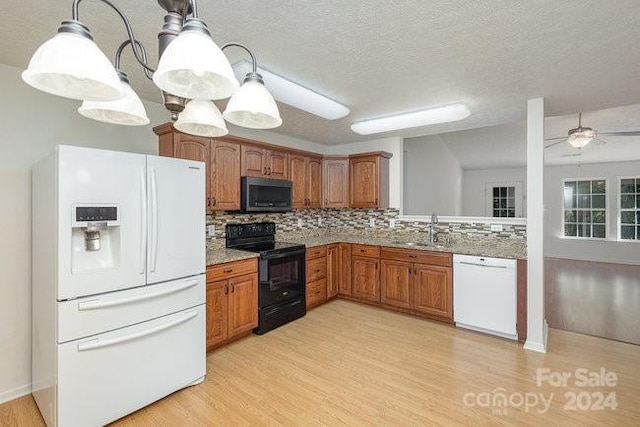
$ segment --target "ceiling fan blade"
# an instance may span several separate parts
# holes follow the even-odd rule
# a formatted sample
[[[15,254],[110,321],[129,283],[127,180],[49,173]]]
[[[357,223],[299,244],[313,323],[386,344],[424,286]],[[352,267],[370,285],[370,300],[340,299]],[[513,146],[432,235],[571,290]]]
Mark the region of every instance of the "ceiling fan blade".
[[[640,130],[638,131],[631,131],[611,132],[599,132],[599,135],[621,136],[640,136]]]
[[[546,149],[560,144],[564,142],[566,142],[566,137],[556,142],[554,142],[545,146],[544,148]],[[554,140],[558,139],[559,138],[554,138]],[[549,140],[544,140],[547,141],[551,141]]]
[[[562,140],[566,140],[567,138],[567,136],[562,136],[564,137],[548,138],[544,140],[547,141],[551,141]]]

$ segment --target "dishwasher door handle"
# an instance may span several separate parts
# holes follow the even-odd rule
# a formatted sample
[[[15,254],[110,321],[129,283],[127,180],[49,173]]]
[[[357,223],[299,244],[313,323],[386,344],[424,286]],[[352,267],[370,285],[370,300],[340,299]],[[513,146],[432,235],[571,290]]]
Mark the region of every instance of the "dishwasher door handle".
[[[504,269],[508,268],[508,266],[500,265],[492,265],[488,264],[476,263],[464,261],[460,261],[459,264],[469,265],[482,267],[491,268],[497,268]]]

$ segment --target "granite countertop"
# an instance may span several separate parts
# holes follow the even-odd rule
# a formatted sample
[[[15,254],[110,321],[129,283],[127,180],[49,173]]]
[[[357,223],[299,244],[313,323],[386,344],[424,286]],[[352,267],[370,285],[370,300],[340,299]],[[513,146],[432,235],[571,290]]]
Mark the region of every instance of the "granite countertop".
[[[483,236],[476,237],[468,235],[452,237],[443,233],[440,236],[442,240],[437,246],[411,246],[400,242],[417,242],[428,243],[428,233],[416,232],[411,233],[382,230],[368,230],[338,229],[329,232],[325,230],[310,230],[287,232],[276,234],[276,241],[306,244],[307,248],[340,242],[404,248],[415,250],[422,250],[444,252],[459,254],[514,259],[526,259],[526,240],[505,237]],[[224,239],[215,239],[207,243],[207,265],[217,264],[245,259],[258,257],[257,253],[226,249]]]

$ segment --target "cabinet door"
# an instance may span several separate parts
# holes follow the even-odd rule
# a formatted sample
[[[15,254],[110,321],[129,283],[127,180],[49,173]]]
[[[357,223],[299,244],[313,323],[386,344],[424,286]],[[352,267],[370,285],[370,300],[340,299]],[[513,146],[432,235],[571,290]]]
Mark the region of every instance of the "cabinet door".
[[[304,156],[294,155],[289,155],[289,172],[290,180],[293,182],[292,187],[292,204],[293,208],[302,208],[307,207],[306,188],[306,159]]]
[[[411,263],[387,260],[381,260],[380,275],[380,299],[382,303],[409,309],[410,307],[410,289],[413,266]]]
[[[352,259],[352,295],[353,297],[376,302],[380,302],[379,281],[379,260],[374,258],[359,257],[355,256]]]
[[[262,177],[266,175],[267,162],[266,159],[267,154],[265,149],[253,147],[253,146],[242,145],[242,163],[241,161],[242,171],[241,175],[243,176]]]
[[[347,243],[340,243],[339,246],[340,268],[339,269],[340,272],[339,277],[339,295],[352,296],[351,275],[351,244]]]
[[[228,326],[228,336],[231,337],[250,331],[258,325],[258,297],[257,274],[247,274],[247,275],[236,277],[228,280],[229,289]]]
[[[337,244],[327,245],[327,297],[330,298],[336,296],[338,293],[340,273],[340,260],[339,245]]]
[[[210,186],[211,176],[210,151],[211,141],[207,138],[194,136],[178,133],[174,133],[174,152],[173,157],[191,160],[201,161],[205,163],[206,173],[205,177],[206,183],[205,195],[207,202],[207,209],[210,209],[210,198],[211,190]]]
[[[239,144],[222,141],[213,139],[211,144],[210,185],[210,205],[212,210],[240,210],[240,201],[241,149]]]
[[[412,308],[420,313],[448,320],[453,320],[452,305],[452,271],[450,267],[433,266],[414,264],[414,287]]]
[[[323,184],[324,202],[323,206],[326,208],[344,208],[349,207],[349,163],[348,159],[330,159],[324,161],[323,168]]]
[[[374,156],[357,159],[352,159],[350,163],[350,207],[355,208],[377,208],[379,200],[379,187],[378,164],[378,158]]]
[[[207,283],[206,294],[206,346],[209,350],[227,339],[228,318],[227,296],[228,291],[227,280],[217,281]]]
[[[308,202],[307,207],[314,208],[322,208],[322,161],[318,158],[307,158],[307,196]]]
[[[267,158],[268,158],[267,167],[267,173],[269,178],[275,179],[288,180],[288,154],[283,152],[275,151],[268,151]]]

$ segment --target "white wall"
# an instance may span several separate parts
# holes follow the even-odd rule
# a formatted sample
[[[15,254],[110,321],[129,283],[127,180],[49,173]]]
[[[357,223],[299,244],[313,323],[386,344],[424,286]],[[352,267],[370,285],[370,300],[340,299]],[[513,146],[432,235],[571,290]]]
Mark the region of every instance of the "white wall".
[[[462,211],[462,170],[460,164],[448,147],[438,135],[415,138],[409,138],[404,141],[405,156],[404,185],[404,215],[428,215],[434,212],[446,216],[460,216]]]
[[[526,168],[501,168],[498,169],[467,170],[463,171],[462,186],[462,210],[461,215],[465,216],[482,217],[487,216],[485,207],[486,201],[486,184],[490,182],[522,182],[523,207],[522,216],[526,216],[526,205],[523,200],[526,200]]]
[[[367,152],[378,151],[386,151],[393,155],[389,162],[389,203],[392,208],[402,209],[403,203],[403,140],[399,137],[386,138],[348,144],[328,147],[325,152],[338,155],[344,155]]]
[[[545,256],[581,260],[640,265],[640,242],[617,241],[618,213],[618,176],[640,176],[640,160],[630,162],[600,163],[545,167],[544,187],[545,191],[545,206],[546,210],[545,219]],[[601,178],[607,178],[608,236],[606,240],[593,240],[562,238],[562,211],[563,201],[562,180],[566,178]]]

